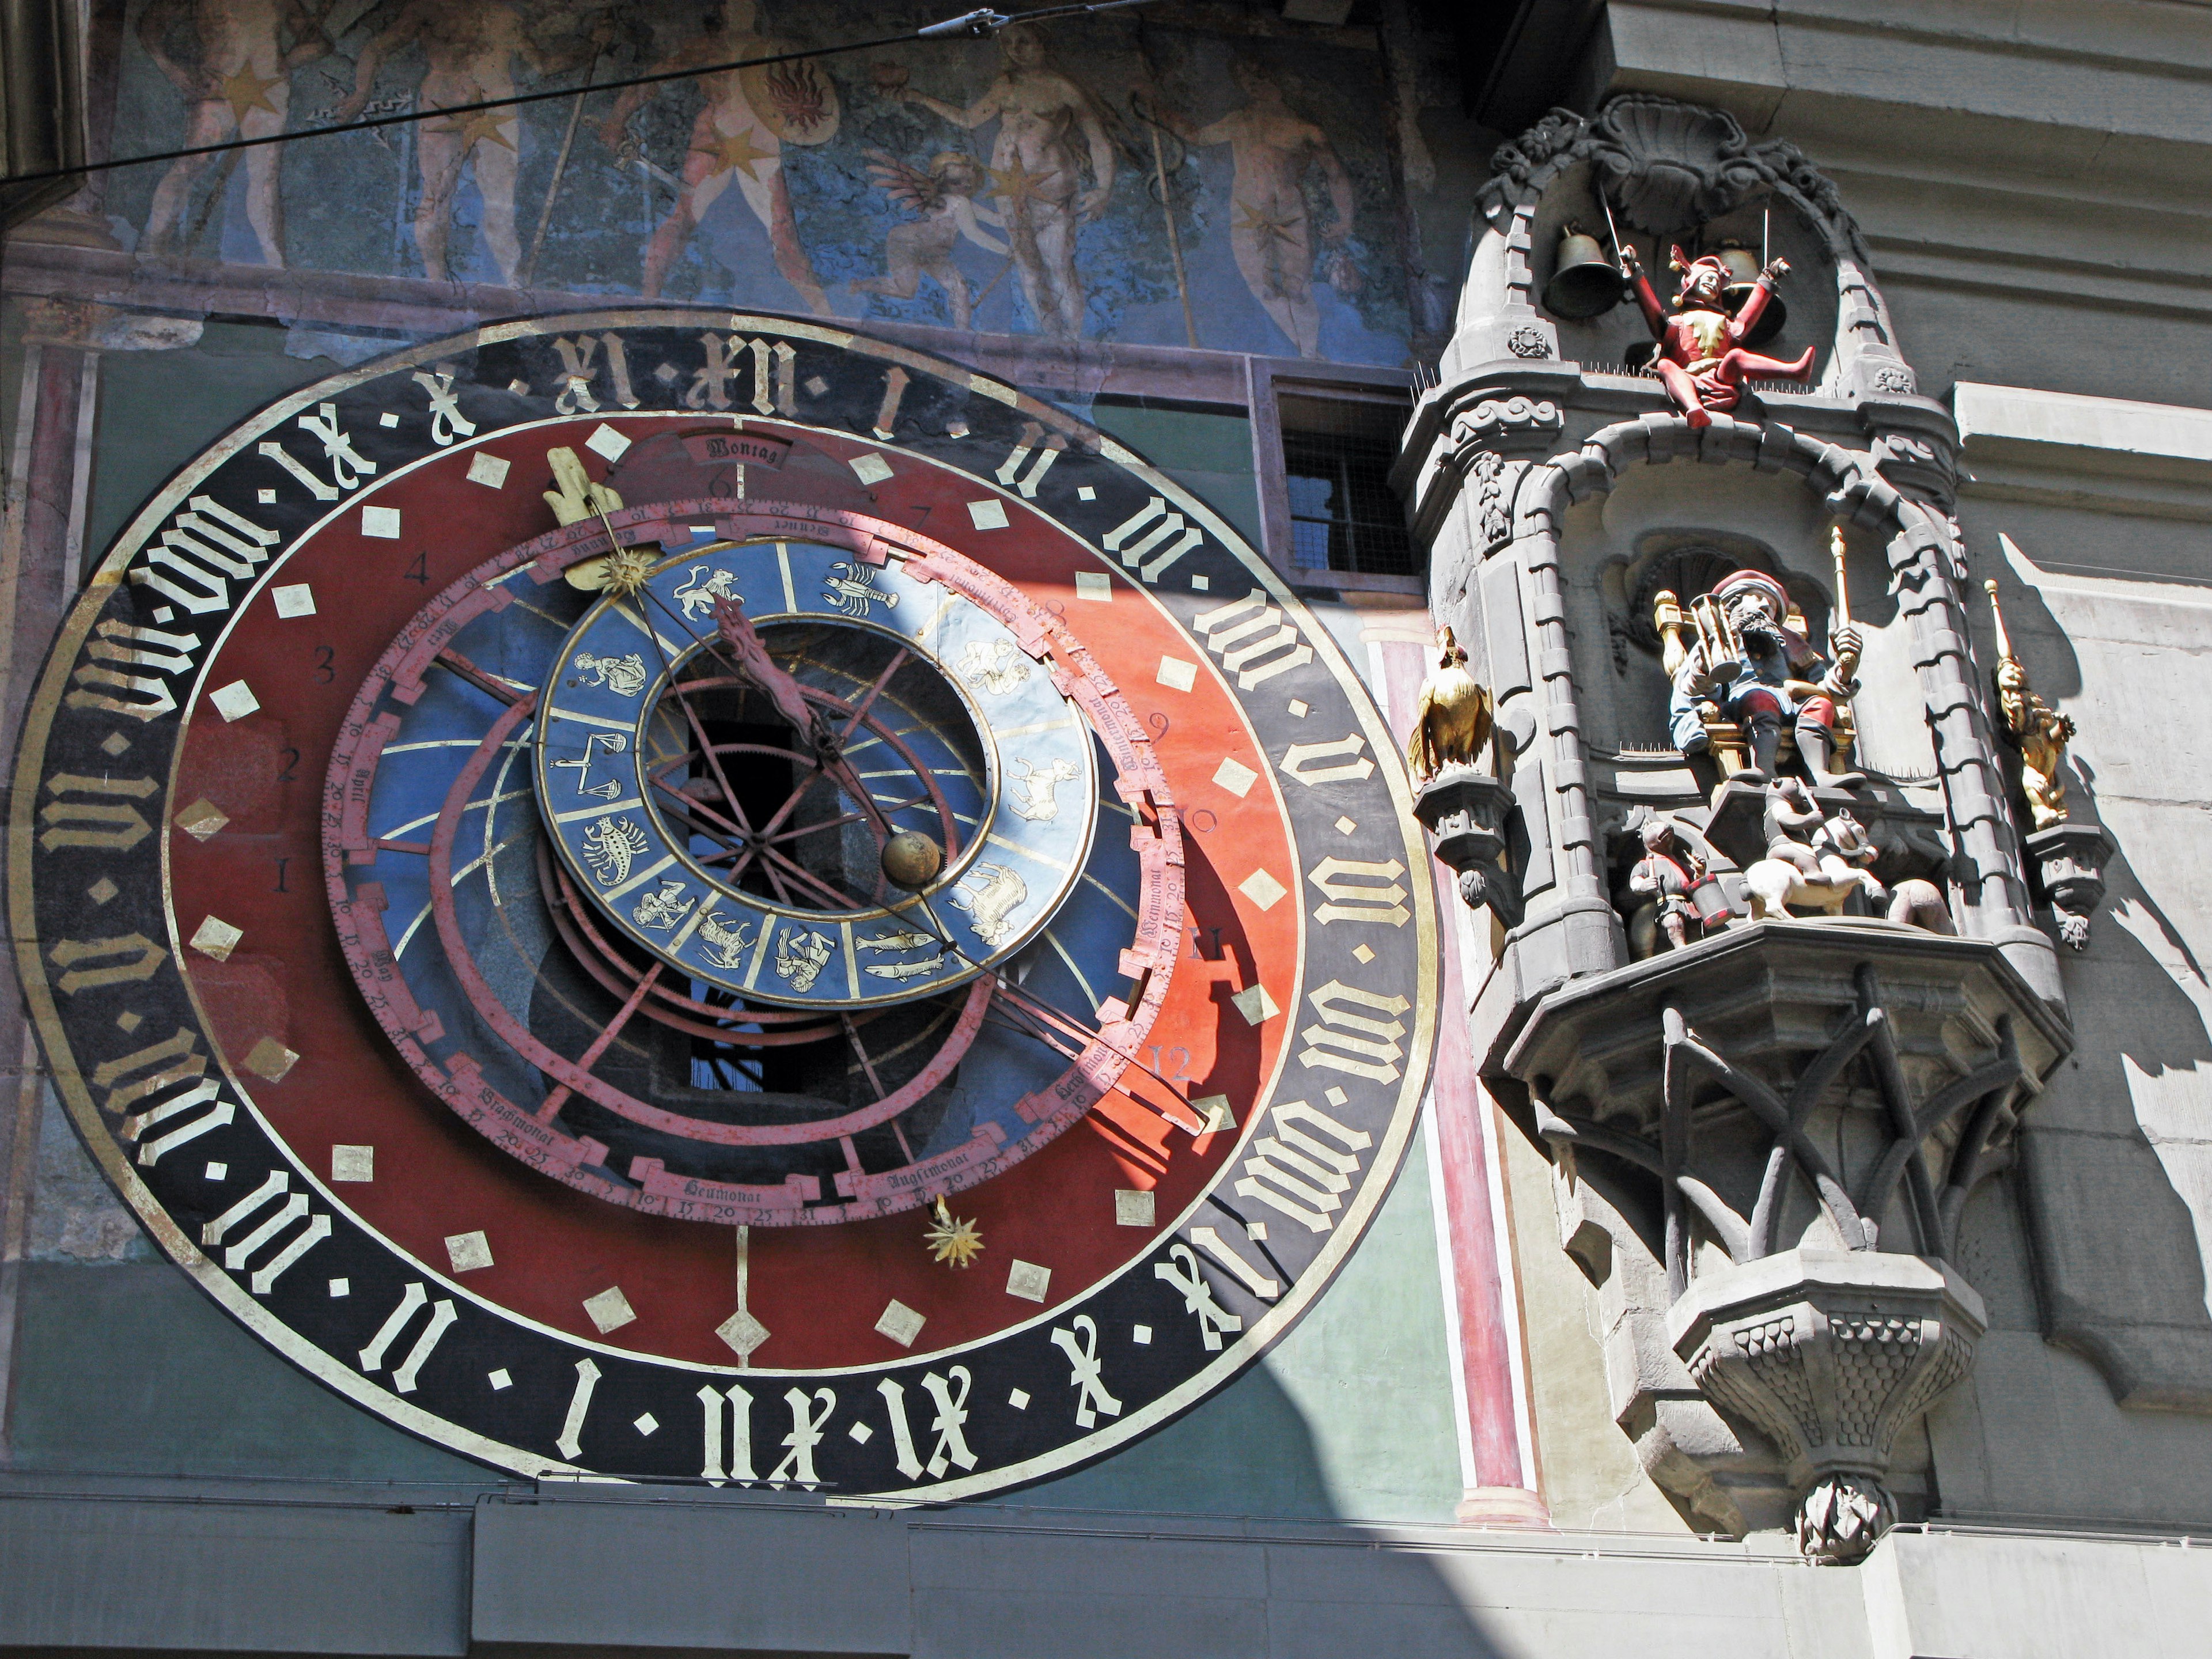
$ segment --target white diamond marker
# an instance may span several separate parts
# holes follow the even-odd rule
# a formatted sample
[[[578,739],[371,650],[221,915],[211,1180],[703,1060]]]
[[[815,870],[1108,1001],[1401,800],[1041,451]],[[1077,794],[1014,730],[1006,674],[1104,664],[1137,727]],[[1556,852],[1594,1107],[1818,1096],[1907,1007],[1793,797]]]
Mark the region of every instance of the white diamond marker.
[[[1004,503],[996,498],[988,498],[967,503],[973,526],[978,531],[1007,527],[1009,522]]]
[[[365,537],[388,539],[398,539],[401,533],[401,516],[398,509],[387,507],[368,506],[362,508],[361,531]]]
[[[586,1312],[598,1331],[605,1334],[632,1322],[637,1316],[619,1286],[612,1286],[586,1299],[582,1304]]]
[[[191,947],[217,961],[226,961],[243,936],[242,930],[210,914],[205,917],[189,942]]]
[[[502,489],[512,464],[506,459],[486,453],[478,452],[472,459],[465,476],[469,482],[495,489]]]
[[[1193,689],[1197,673],[1197,665],[1192,662],[1170,656],[1163,656],[1156,677],[1158,683],[1179,691],[1188,691]]]
[[[925,1316],[894,1298],[888,1304],[874,1327],[877,1332],[902,1346],[910,1346],[925,1324]]]
[[[493,1256],[485,1234],[481,1230],[448,1237],[444,1241],[453,1271],[458,1273],[489,1267],[493,1265]]]
[[[305,583],[278,586],[271,591],[276,613],[280,619],[290,619],[314,616],[317,612],[312,586]]]
[[[1288,889],[1277,878],[1263,868],[1255,870],[1239,886],[1239,890],[1263,912],[1270,909],[1286,895]]]
[[[233,722],[252,714],[260,708],[258,698],[245,681],[240,678],[210,694],[209,702],[227,722]]]
[[[1246,797],[1259,776],[1258,773],[1231,757],[1224,757],[1212,781],[1218,787],[1240,799]]]
[[[586,442],[586,447],[612,462],[619,460],[631,446],[631,441],[610,425],[602,422]]]
[[[1017,1260],[1011,1263],[1006,1289],[1009,1295],[1038,1303],[1045,1301],[1050,1280],[1050,1269],[1041,1266]]]

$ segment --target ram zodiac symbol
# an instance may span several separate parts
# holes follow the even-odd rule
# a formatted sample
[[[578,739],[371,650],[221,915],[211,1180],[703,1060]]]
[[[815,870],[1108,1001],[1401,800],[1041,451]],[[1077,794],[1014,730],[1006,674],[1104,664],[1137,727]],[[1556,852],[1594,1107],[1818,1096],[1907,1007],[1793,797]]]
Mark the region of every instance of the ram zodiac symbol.
[[[994,951],[999,948],[1015,930],[1011,914],[1028,900],[1026,884],[1014,871],[1003,864],[981,863],[974,867],[948,896],[951,905],[969,914],[976,934]]]

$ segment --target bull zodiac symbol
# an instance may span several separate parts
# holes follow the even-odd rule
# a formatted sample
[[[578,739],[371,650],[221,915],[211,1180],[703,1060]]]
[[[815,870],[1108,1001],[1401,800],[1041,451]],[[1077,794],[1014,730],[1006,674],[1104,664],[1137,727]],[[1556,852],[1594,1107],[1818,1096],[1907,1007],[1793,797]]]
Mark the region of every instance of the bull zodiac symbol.
[[[873,586],[875,571],[867,565],[840,561],[831,566],[822,597],[824,603],[855,619],[866,619],[872,602],[880,602],[888,609],[895,609],[898,602],[897,595],[880,591]]]
[[[741,921],[734,929],[728,927],[719,909],[707,911],[699,921],[698,933],[705,942],[704,955],[714,965],[733,971],[743,966],[743,954],[755,936],[752,924]]]
[[[737,599],[732,586],[735,577],[732,572],[717,567],[702,582],[701,576],[709,568],[702,563],[690,568],[685,582],[673,590],[672,594],[679,603],[686,620],[695,621],[712,614],[718,599]]]
[[[950,903],[969,915],[975,933],[993,950],[999,948],[1015,930],[1011,913],[1028,900],[1026,884],[1016,872],[1003,864],[980,863],[974,866],[948,896]]]
[[[643,690],[647,680],[647,672],[641,653],[633,653],[623,657],[599,656],[583,652],[572,659],[572,666],[593,686],[606,689],[623,697],[635,697]]]
[[[967,645],[957,668],[963,678],[995,696],[1007,695],[1026,681],[1031,666],[1017,651],[1011,641],[1001,639],[973,641]]]
[[[1060,811],[1055,793],[1059,783],[1077,778],[1079,769],[1069,759],[1055,759],[1048,769],[1035,768],[1028,760],[1017,757],[1011,762],[1011,767],[1021,769],[1015,781],[1015,795],[1009,804],[1012,811],[1030,822],[1048,822],[1056,818]]]

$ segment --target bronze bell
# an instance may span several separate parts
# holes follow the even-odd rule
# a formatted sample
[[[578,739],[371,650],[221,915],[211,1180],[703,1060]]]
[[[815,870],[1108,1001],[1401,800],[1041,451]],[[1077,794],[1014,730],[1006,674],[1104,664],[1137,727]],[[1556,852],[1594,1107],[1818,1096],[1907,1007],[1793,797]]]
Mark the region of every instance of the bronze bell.
[[[1723,239],[1715,254],[1730,272],[1730,280],[1725,290],[1725,299],[1732,313],[1740,309],[1753,290],[1761,272],[1760,261],[1736,238]],[[1786,309],[1778,294],[1771,294],[1758,324],[1742,342],[1747,347],[1761,346],[1780,332],[1787,319]]]
[[[1542,297],[1547,309],[1560,318],[1579,320],[1595,318],[1612,309],[1624,297],[1624,280],[1616,264],[1606,257],[1600,243],[1574,222],[1568,222],[1559,242],[1554,274],[1546,286]]]

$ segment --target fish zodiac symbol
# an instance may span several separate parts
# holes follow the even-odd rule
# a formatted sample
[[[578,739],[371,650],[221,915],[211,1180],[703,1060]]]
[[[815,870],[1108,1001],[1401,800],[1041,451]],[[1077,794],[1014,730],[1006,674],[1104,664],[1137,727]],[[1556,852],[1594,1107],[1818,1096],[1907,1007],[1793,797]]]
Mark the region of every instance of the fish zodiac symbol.
[[[714,965],[732,971],[743,967],[743,954],[755,936],[752,924],[741,922],[733,929],[726,925],[726,920],[718,909],[707,912],[701,918],[697,932],[705,942],[704,954]]]
[[[857,620],[867,617],[872,603],[880,602],[888,609],[895,609],[898,602],[897,595],[880,591],[874,586],[875,570],[870,566],[849,562],[839,562],[832,565],[822,596],[824,603]]]
[[[978,640],[969,642],[957,665],[959,673],[970,683],[995,696],[1007,695],[1027,680],[1031,668],[1010,641],[1002,638],[988,641]]]
[[[686,620],[696,620],[712,614],[717,599],[735,599],[733,573],[718,567],[702,581],[700,578],[709,568],[702,563],[690,568],[685,582],[673,590],[672,595],[678,600]]]
[[[902,928],[863,937],[858,942],[863,949],[875,951],[903,951],[939,943],[935,936],[913,928]]]
[[[1068,759],[1055,759],[1048,769],[1036,769],[1026,759],[1014,758],[1010,765],[1021,770],[1015,781],[1015,795],[1009,804],[1012,811],[1030,822],[1048,822],[1057,817],[1059,811],[1056,792],[1059,783],[1077,778],[1079,769]]]
[[[830,957],[832,945],[830,937],[818,931],[786,927],[778,938],[773,963],[778,976],[789,982],[794,991],[802,994],[811,990]]]
[[[974,866],[948,897],[953,906],[969,914],[976,933],[990,948],[998,949],[1015,929],[1011,913],[1028,900],[1026,884],[1014,870],[1002,864],[980,863]]]
[[[665,931],[682,920],[695,906],[696,899],[679,899],[686,884],[680,878],[663,878],[657,891],[641,899],[632,910],[632,919],[641,926]]]
[[[572,666],[592,685],[611,690],[617,696],[634,698],[642,691],[647,681],[647,672],[641,653],[633,653],[619,658],[611,655],[599,656],[583,652],[572,659]]]
[[[582,837],[583,854],[599,884],[609,888],[618,886],[628,876],[635,859],[648,849],[650,843],[645,830],[630,817],[602,818],[591,824]]]

